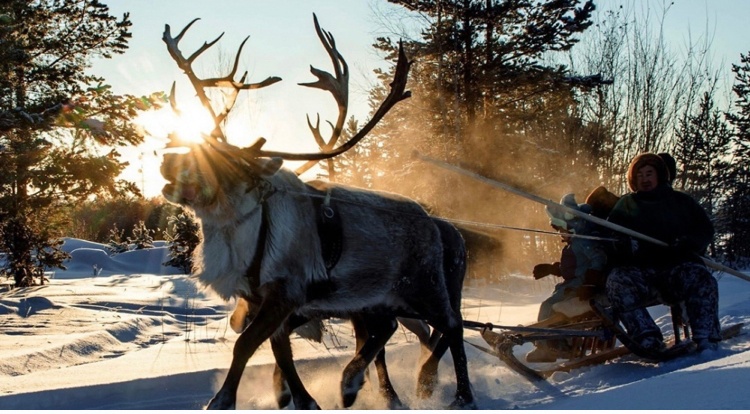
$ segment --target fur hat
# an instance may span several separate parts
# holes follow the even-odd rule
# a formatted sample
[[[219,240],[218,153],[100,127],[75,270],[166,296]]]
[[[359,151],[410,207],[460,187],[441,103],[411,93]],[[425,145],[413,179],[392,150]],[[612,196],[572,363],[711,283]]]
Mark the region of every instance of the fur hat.
[[[547,206],[545,210],[550,219],[550,225],[556,228],[564,229],[574,233],[579,233],[583,228],[585,221],[557,206]],[[592,210],[588,204],[578,204],[575,199],[575,194],[569,193],[562,197],[560,204],[564,206],[577,210],[586,214],[590,214]]]
[[[591,206],[593,215],[600,218],[606,218],[617,203],[620,197],[611,192],[604,186],[598,186],[586,197],[585,203]]]
[[[656,170],[658,182],[657,185],[665,184],[669,184],[669,174],[667,166],[663,159],[656,154],[647,152],[648,153],[643,153],[637,156],[632,160],[628,169],[627,178],[628,185],[631,191],[636,192],[636,177],[638,170],[646,166],[651,166]]]

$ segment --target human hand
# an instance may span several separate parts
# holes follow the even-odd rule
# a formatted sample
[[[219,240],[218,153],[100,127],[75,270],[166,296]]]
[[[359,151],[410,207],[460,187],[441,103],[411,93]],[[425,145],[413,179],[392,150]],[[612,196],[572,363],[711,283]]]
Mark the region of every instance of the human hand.
[[[534,267],[533,272],[533,277],[537,280],[550,275],[561,275],[560,267],[560,263],[558,262],[551,264],[538,264]]]

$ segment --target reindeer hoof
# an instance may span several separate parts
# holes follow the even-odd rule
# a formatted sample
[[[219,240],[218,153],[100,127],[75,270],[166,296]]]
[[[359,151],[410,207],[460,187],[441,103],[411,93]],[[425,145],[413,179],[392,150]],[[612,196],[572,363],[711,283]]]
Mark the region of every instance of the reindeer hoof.
[[[236,409],[236,403],[235,398],[227,395],[227,394],[220,391],[211,399],[205,409],[210,410],[232,410]]]
[[[358,393],[364,384],[364,372],[362,371],[351,370],[347,368],[344,373],[341,385],[343,405],[346,408],[350,407],[355,401]]]
[[[463,410],[474,410],[478,409],[472,397],[470,401],[462,397],[456,397],[456,399],[449,405],[448,409]]]
[[[286,381],[282,381],[281,383],[274,383],[274,391],[277,404],[278,408],[284,408],[290,404],[292,400],[292,395]]]
[[[402,401],[397,397],[399,396],[394,396],[394,398],[387,398],[388,409],[391,410],[404,410],[408,409],[408,407],[402,403]]]
[[[311,399],[310,399],[303,402],[296,402],[295,400],[294,409],[297,410],[321,410],[320,406],[317,404],[315,400]]]
[[[433,364],[425,364],[420,371],[418,378],[417,395],[419,399],[426,399],[431,397],[437,383],[437,365],[436,363],[433,369]]]

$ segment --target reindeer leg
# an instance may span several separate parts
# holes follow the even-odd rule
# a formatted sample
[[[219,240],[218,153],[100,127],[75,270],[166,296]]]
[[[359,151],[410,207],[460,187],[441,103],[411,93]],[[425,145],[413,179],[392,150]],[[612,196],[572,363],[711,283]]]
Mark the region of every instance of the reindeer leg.
[[[233,349],[233,358],[226,378],[221,388],[208,404],[207,409],[231,409],[235,407],[237,390],[244,369],[249,359],[263,342],[269,338],[278,329],[291,313],[293,307],[285,297],[281,283],[272,282],[262,288],[263,301],[259,307],[257,315],[246,329],[238,338]]]
[[[249,300],[242,296],[237,299],[237,303],[235,309],[232,314],[230,318],[230,327],[237,333],[241,333],[253,318],[250,315],[250,304]]]
[[[385,347],[377,355],[374,360],[379,382],[379,393],[386,399],[389,409],[400,409],[405,407],[398,396],[390,380],[387,369],[385,358]],[[357,353],[361,350],[368,338],[367,317],[358,314],[351,317],[351,321],[354,327],[357,347]],[[407,324],[419,330],[421,321],[413,320],[408,320]],[[369,378],[368,369],[366,369],[365,378]],[[371,328],[368,330],[377,330],[377,328]],[[429,336],[429,327],[428,329],[427,336]]]
[[[277,362],[274,367],[273,378],[273,385],[274,393],[277,403],[278,408],[283,408],[287,406],[291,403],[292,399],[292,395],[283,372]]]
[[[472,392],[468,374],[467,359],[463,342],[463,329],[460,328],[451,334],[450,345],[451,353],[454,363],[454,369],[456,374],[457,388],[455,398],[449,408],[466,409],[477,409]]]
[[[463,345],[463,329],[461,319],[453,315],[446,327],[438,326],[437,330],[445,332],[439,338],[432,353],[422,366],[419,373],[417,394],[419,398],[427,398],[431,396],[437,381],[438,363],[448,348],[450,348],[454,363],[454,369],[456,374],[457,388],[455,400],[451,404],[451,408],[476,408],[469,380],[466,355]]]
[[[429,325],[422,320],[409,318],[397,318],[400,323],[409,330],[416,335],[420,343],[420,362],[424,362],[431,353],[437,340],[433,344]],[[436,330],[433,334],[434,335],[438,334]]]
[[[375,364],[378,375],[380,394],[386,399],[389,409],[402,409],[407,407],[401,402],[390,380],[387,369],[385,358],[385,348],[383,348],[377,355],[375,359]]]
[[[279,372],[274,371],[274,388],[276,392],[277,404],[282,408],[289,404],[290,395],[294,401],[295,409],[299,410],[306,409],[321,409],[305,388],[298,374],[294,365],[291,345],[289,336],[293,328],[287,323],[283,332],[278,333],[271,338],[271,344],[273,353],[276,360],[276,367]]]
[[[395,318],[387,318],[380,316],[374,318],[368,318],[367,329],[369,336],[364,344],[347,366],[344,371],[341,386],[343,403],[344,407],[350,407],[354,402],[358,392],[364,383],[364,377],[365,371],[368,365],[383,348],[397,327],[397,322]]]
[[[442,357],[447,350],[450,344],[446,334],[438,337],[437,342],[428,358],[422,363],[418,376],[417,397],[423,399],[429,398],[432,394],[437,383],[437,378],[439,363]]]

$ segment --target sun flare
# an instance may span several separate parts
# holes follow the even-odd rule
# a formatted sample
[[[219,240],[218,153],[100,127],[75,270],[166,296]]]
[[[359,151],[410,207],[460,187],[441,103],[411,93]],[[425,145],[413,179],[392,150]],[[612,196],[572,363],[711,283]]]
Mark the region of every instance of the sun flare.
[[[143,127],[149,136],[165,137],[171,133],[175,133],[182,141],[198,143],[202,141],[202,135],[210,133],[214,126],[213,122],[206,109],[197,104],[181,106],[179,115],[170,108],[163,108],[159,110],[146,112],[139,115],[135,122]]]

